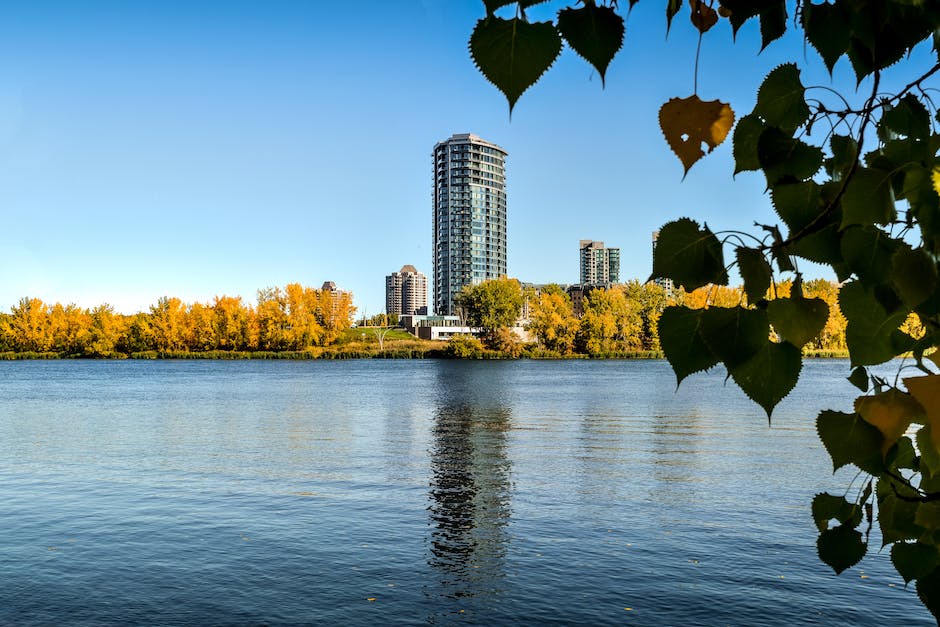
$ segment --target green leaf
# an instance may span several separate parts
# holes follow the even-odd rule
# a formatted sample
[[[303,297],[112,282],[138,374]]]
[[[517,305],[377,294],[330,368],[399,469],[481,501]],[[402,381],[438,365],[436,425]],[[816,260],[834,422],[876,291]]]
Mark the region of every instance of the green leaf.
[[[771,284],[772,276],[772,268],[759,250],[741,246],[736,249],[736,257],[740,273],[744,283],[744,289],[748,302],[752,304],[764,298]]]
[[[787,252],[793,255],[799,256],[811,261],[831,265],[836,271],[840,281],[844,281],[850,273],[846,267],[843,273],[840,268],[844,265],[840,247],[841,235],[836,224],[831,224],[816,232],[802,237],[787,248]]]
[[[773,37],[780,25],[779,18],[781,10],[783,14],[783,21],[782,25],[785,30],[786,22],[785,0],[720,0],[720,5],[730,14],[729,18],[735,37],[740,27],[749,19],[760,16],[761,22],[762,38],[764,48],[769,42],[768,37]],[[769,15],[770,24],[765,25],[762,18],[765,14]],[[763,34],[766,29],[767,35]]]
[[[813,498],[811,509],[813,518],[819,531],[822,532],[829,528],[829,521],[836,520],[841,524],[849,524],[853,527],[857,527],[862,522],[862,508],[856,504],[848,501],[843,497],[820,492]]]
[[[706,370],[719,363],[719,359],[713,355],[701,337],[700,332],[702,310],[695,310],[679,306],[671,306],[664,309],[658,322],[660,342],[663,352],[676,374],[678,387],[684,378],[693,373]]]
[[[890,174],[882,171],[863,167],[859,167],[848,183],[842,199],[843,214],[841,228],[854,224],[868,225],[875,224],[888,224],[896,218],[896,212]]]
[[[888,280],[891,272],[892,257],[897,249],[898,243],[882,230],[872,227],[853,226],[844,230],[841,241],[840,248],[844,260],[864,285],[874,285],[882,283]]]
[[[931,434],[931,426],[927,425],[918,430],[916,437],[917,447],[920,452],[921,466],[921,470],[924,475],[929,477],[938,476],[940,473],[940,454],[933,442]]]
[[[802,359],[800,349],[788,343],[773,343],[765,340],[764,346],[752,357],[741,365],[728,368],[731,376],[745,394],[763,408],[769,418],[774,408],[796,385],[802,365]]]
[[[682,6],[682,0],[667,0],[666,12],[667,22],[667,35],[671,27],[671,23],[674,16],[678,13]]]
[[[487,10],[487,15],[491,15],[499,8],[513,4],[518,4],[523,9],[527,8],[534,5],[546,2],[549,0],[483,0]]]
[[[782,179],[790,177],[799,180],[809,179],[818,171],[822,164],[823,158],[822,150],[816,146],[811,146],[791,137],[776,127],[768,127],[761,135],[758,141],[758,160],[765,173],[769,185],[773,185]]]
[[[937,265],[922,248],[913,249],[908,245],[898,247],[891,261],[891,279],[899,296],[905,304],[912,308],[916,307],[932,296],[938,286],[938,276]]]
[[[766,312],[758,309],[747,309],[740,307],[710,307],[702,312],[700,333],[705,343],[730,371],[751,359],[769,342],[769,324]]]
[[[847,379],[857,388],[864,393],[869,390],[869,375],[864,367],[859,366],[855,368]]]
[[[787,226],[791,233],[797,232],[807,226],[818,216],[822,209],[820,202],[821,198],[821,187],[813,181],[806,181],[797,183],[779,183],[771,187],[771,196],[774,209]]]
[[[849,18],[845,11],[844,4],[840,2],[833,4],[814,4],[806,1],[803,5],[803,26],[807,39],[820,55],[831,75],[834,66],[838,59],[848,50],[851,33]]]
[[[688,291],[712,283],[727,286],[728,277],[723,258],[721,244],[707,226],[700,228],[697,222],[688,218],[683,218],[667,224],[661,228],[653,256],[653,267],[652,278],[668,278]]]
[[[899,541],[908,540],[917,540],[928,531],[915,523],[919,503],[914,499],[917,495],[909,488],[887,478],[878,480],[878,507],[879,511],[878,520],[882,535],[883,546]],[[913,500],[905,500],[898,497],[895,491],[903,496]]]
[[[888,300],[887,296],[877,294],[875,290],[855,281],[844,284],[840,290],[838,300],[841,312],[847,320],[846,333],[846,343],[850,353],[852,366],[880,364],[896,356],[893,334],[904,321],[910,310],[893,306],[887,310],[882,302]]]
[[[896,106],[886,109],[880,121],[880,125],[901,136],[925,140],[930,136],[930,125],[929,114],[925,106],[913,95],[908,92]]]
[[[506,19],[488,17],[477,22],[470,39],[470,52],[474,62],[483,75],[505,95],[509,103],[511,113],[515,104],[524,91],[534,84],[553,63],[561,52],[562,40],[551,22],[528,23],[520,18]]]
[[[558,30],[573,50],[591,64],[598,72],[604,87],[606,68],[622,46],[625,32],[624,19],[609,7],[586,2],[580,9],[566,8],[559,12],[557,20]]]
[[[882,452],[882,436],[879,430],[862,419],[859,415],[826,410],[820,413],[817,419],[817,432],[833,462],[834,471],[848,464],[853,464],[869,474],[878,475],[883,471]]]
[[[910,438],[906,437],[901,437],[889,451],[885,458],[886,465],[913,470],[917,471],[917,453]]]
[[[818,553],[821,560],[832,568],[838,574],[859,562],[865,555],[868,546],[862,540],[862,534],[850,526],[842,525],[826,530],[819,535],[817,542]]]
[[[824,327],[828,319],[829,309],[825,301],[819,298],[779,298],[769,301],[767,309],[768,318],[775,331],[786,341],[798,348],[800,348],[817,337]]]
[[[757,116],[752,113],[740,119],[733,134],[733,154],[735,161],[735,167],[734,174],[744,171],[760,170],[761,166],[758,156],[758,142],[761,135],[768,126]]]
[[[839,135],[833,135],[830,141],[830,146],[833,154],[832,163],[832,177],[837,180],[841,180],[849,171],[858,157],[859,149],[857,142],[852,137]]]
[[[918,597],[923,604],[932,614],[936,620],[940,623],[940,566],[932,572],[924,577],[916,579],[916,588]]]
[[[916,579],[924,578],[940,565],[940,557],[936,547],[920,543],[912,543],[896,542],[891,549],[891,560],[895,567],[906,583]]]
[[[933,530],[940,529],[940,502],[934,501],[919,503],[915,516],[914,522],[919,526],[929,530]]]
[[[794,63],[788,63],[780,66],[770,72],[761,85],[758,92],[756,105],[753,113],[759,116],[771,127],[776,127],[790,135],[808,120],[810,111],[805,101],[805,89],[800,81],[800,71]]]
[[[787,17],[786,6],[784,2],[777,2],[770,6],[760,14],[760,29],[762,41],[761,52],[773,41],[781,37],[786,32],[786,23]]]

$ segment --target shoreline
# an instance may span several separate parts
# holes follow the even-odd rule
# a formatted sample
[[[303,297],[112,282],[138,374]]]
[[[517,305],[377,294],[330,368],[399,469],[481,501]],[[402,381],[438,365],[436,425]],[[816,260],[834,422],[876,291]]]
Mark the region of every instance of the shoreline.
[[[247,360],[335,360],[358,359],[459,359],[478,361],[485,360],[660,360],[666,359],[661,351],[621,351],[598,354],[556,354],[545,351],[514,356],[496,351],[487,351],[483,354],[473,356],[459,357],[449,354],[445,348],[415,349],[399,349],[392,348],[381,350],[344,350],[290,351],[212,351],[198,352],[176,351],[150,351],[128,354],[118,353],[101,356],[71,355],[52,352],[0,352],[0,361],[49,360],[216,360],[224,361]],[[827,350],[804,351],[803,359],[849,359],[849,351]]]

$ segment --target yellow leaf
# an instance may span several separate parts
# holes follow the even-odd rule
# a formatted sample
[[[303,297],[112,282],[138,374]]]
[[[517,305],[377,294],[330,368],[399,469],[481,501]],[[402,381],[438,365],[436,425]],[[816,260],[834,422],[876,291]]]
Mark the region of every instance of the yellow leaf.
[[[895,389],[891,389],[885,392],[872,396],[863,396],[856,399],[855,406],[856,411],[865,421],[879,429],[884,438],[881,452],[886,453],[906,431],[915,417],[923,415],[923,408],[910,395]]]
[[[926,424],[930,426],[931,439],[935,448],[940,452],[940,375],[929,375],[917,377],[907,378],[903,380],[911,395],[920,405],[924,410]]]
[[[704,102],[696,94],[684,99],[672,98],[660,108],[659,116],[661,129],[670,147],[684,165],[685,172],[705,154],[704,145],[709,153],[726,138],[734,122],[734,113],[730,106],[717,100]]]
[[[934,190],[940,195],[940,167],[935,167],[932,174],[932,178]]]

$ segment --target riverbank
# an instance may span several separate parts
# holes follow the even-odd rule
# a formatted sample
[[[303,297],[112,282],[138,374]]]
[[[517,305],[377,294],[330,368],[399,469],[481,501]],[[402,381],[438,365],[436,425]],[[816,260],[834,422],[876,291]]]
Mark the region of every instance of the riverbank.
[[[505,352],[482,349],[469,354],[455,355],[446,342],[415,342],[388,342],[383,348],[363,346],[342,346],[310,349],[299,351],[225,351],[217,350],[197,352],[185,351],[148,351],[129,353],[114,353],[96,356],[65,354],[53,352],[0,352],[0,361],[80,359],[119,359],[152,360],[172,359],[185,360],[306,360],[377,359],[456,359],[489,360],[524,359],[545,360],[564,359],[569,360],[598,359],[664,359],[662,351],[612,351],[591,354],[575,353],[564,354],[534,347],[526,347],[517,356]],[[831,350],[804,350],[804,358],[849,358],[848,352]]]

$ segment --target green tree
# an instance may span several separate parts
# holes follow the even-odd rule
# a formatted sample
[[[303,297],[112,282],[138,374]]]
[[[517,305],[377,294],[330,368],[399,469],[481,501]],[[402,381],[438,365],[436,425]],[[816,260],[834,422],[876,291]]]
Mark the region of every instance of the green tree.
[[[868,550],[868,534],[862,530],[876,518],[895,567],[906,582],[914,581],[920,600],[940,620],[940,353],[940,132],[940,120],[926,84],[940,69],[940,2],[921,0],[834,0],[820,4],[804,0],[716,0],[691,0],[689,18],[701,41],[720,17],[728,19],[734,33],[749,20],[759,21],[764,48],[788,31],[788,10],[795,6],[795,24],[830,73],[844,56],[860,89],[847,95],[805,84],[800,65],[808,60],[803,54],[771,71],[758,87],[755,109],[739,119],[732,135],[735,172],[761,173],[780,223],[760,225],[758,232],[717,233],[689,218],[677,218],[660,229],[652,276],[669,279],[690,293],[706,285],[728,285],[728,270],[735,265],[743,279],[743,297],[738,303],[697,308],[678,305],[666,307],[659,320],[660,343],[680,382],[693,373],[722,365],[732,380],[769,415],[796,384],[802,365],[801,348],[818,339],[833,318],[826,299],[806,294],[799,268],[808,261],[829,266],[840,281],[838,297],[852,369],[849,379],[861,392],[850,412],[824,411],[817,417],[817,429],[836,469],[852,464],[863,474],[862,489],[816,496],[810,509],[818,528],[818,555],[838,573],[860,561]],[[603,85],[606,69],[621,48],[625,30],[618,2],[590,0],[562,8],[553,22],[529,23],[525,10],[539,0],[484,0],[485,14],[471,33],[470,54],[482,73],[506,95],[510,107],[552,65],[565,43],[597,69]],[[687,170],[728,136],[736,118],[729,104],[698,98],[696,74],[691,97],[671,99],[660,108],[659,122],[667,142]],[[867,368],[910,353],[915,371],[889,381],[869,374]],[[766,300],[770,286],[790,278],[791,294]],[[665,0],[667,26],[686,6],[678,0]],[[915,47],[934,46],[931,55],[912,54]],[[511,5],[513,16],[498,17],[497,10]],[[919,425],[913,439],[905,435],[912,424]]]
[[[498,344],[503,344],[498,333],[500,329],[507,329],[514,326],[520,315],[523,301],[522,288],[517,280],[504,277],[464,287],[455,300],[455,304],[462,312],[469,326],[480,330],[484,344],[493,348]]]

